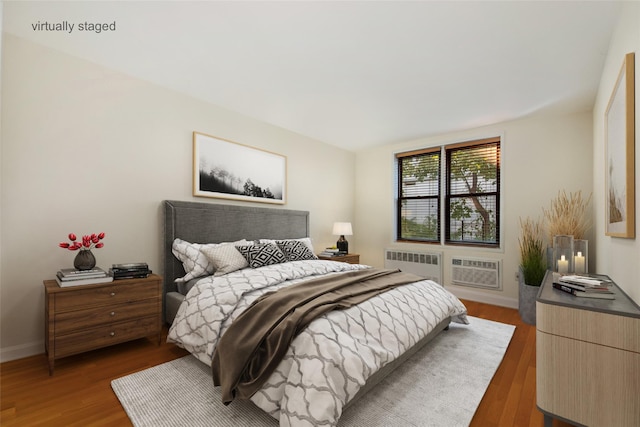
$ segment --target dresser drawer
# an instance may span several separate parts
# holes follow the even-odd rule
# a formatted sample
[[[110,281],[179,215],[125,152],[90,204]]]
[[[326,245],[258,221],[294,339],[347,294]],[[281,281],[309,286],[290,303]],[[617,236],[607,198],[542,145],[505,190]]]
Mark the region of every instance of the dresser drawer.
[[[551,304],[536,303],[537,330],[545,333],[620,349],[633,352],[640,353],[640,322],[637,318],[612,314],[579,309]]]
[[[64,334],[76,330],[94,327],[121,321],[156,315],[159,310],[159,304],[157,299],[148,299],[121,304],[113,304],[81,310],[67,311],[55,315],[55,330],[56,334]]]
[[[158,334],[160,325],[157,315],[139,319],[115,323],[96,328],[92,328],[70,333],[57,335],[55,339],[55,354],[56,358],[66,356],[139,338],[147,337],[151,335]]]
[[[159,289],[159,281],[148,281],[128,284],[115,284],[93,288],[81,289],[77,289],[72,292],[61,292],[55,295],[55,308],[56,312],[102,305],[124,303],[147,298],[151,295],[158,295]]]

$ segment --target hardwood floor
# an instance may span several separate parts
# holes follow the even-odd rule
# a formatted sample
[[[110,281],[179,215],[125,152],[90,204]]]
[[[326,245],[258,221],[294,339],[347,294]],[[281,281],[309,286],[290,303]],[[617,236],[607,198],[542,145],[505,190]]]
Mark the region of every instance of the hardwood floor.
[[[173,345],[165,343],[159,346],[151,340],[144,339],[62,359],[57,361],[53,377],[48,375],[47,360],[45,354],[0,364],[1,410],[0,424],[4,427],[13,426],[131,426],[130,422],[110,386],[110,380],[184,356],[187,352]],[[464,300],[470,315],[478,317],[516,325],[516,330],[502,363],[495,375],[472,421],[471,426],[543,426],[543,416],[536,408],[535,397],[535,327],[522,323],[516,310]],[[570,426],[564,423],[554,421],[554,426]]]

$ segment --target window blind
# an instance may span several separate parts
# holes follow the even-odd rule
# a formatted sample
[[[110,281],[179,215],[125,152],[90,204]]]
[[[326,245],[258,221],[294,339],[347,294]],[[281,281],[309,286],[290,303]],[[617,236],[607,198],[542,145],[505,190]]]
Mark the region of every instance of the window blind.
[[[486,140],[469,144],[459,145],[445,148],[446,155],[447,187],[445,201],[446,222],[445,229],[445,242],[490,245],[499,245],[500,167],[500,141],[497,137],[495,140]]]

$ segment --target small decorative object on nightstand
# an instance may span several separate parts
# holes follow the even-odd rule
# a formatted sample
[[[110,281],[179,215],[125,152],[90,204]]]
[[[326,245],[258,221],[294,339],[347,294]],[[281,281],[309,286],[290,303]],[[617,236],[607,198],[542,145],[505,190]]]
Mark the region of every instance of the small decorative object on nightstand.
[[[127,263],[125,264],[113,264],[109,271],[115,280],[130,279],[141,278],[145,278],[149,276],[152,272],[148,267],[148,263]]]
[[[54,280],[45,280],[45,349],[48,357],[49,373],[53,374],[55,360],[64,357],[140,338],[154,336],[160,345],[162,337],[162,281],[159,275],[152,274],[145,278],[125,279],[115,282],[77,286],[62,287]]]
[[[336,244],[336,245],[340,252],[344,253],[348,253],[348,242],[345,237],[347,235],[352,235],[352,228],[351,223],[347,222],[336,222],[333,226],[333,235],[338,235],[340,236]]]
[[[100,232],[102,233],[82,236],[82,242],[76,241],[77,237],[74,233],[70,233],[68,237],[71,242],[63,242],[59,243],[59,247],[74,251],[79,250],[74,260],[74,267],[78,270],[90,270],[94,268],[96,264],[96,260],[91,250],[94,248],[100,248],[105,245],[100,241],[105,237],[105,232]]]

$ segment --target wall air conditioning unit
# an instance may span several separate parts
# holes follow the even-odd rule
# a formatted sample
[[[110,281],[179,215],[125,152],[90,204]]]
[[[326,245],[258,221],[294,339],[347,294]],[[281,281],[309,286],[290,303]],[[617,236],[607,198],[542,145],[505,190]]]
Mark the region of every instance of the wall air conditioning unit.
[[[492,259],[480,259],[454,256],[451,261],[451,276],[453,285],[474,287],[495,290],[501,290],[501,261]]]
[[[397,268],[404,272],[415,274],[435,282],[442,285],[442,253],[434,252],[426,252],[406,250],[398,250],[392,248],[384,250],[384,266],[389,269],[393,268]]]

